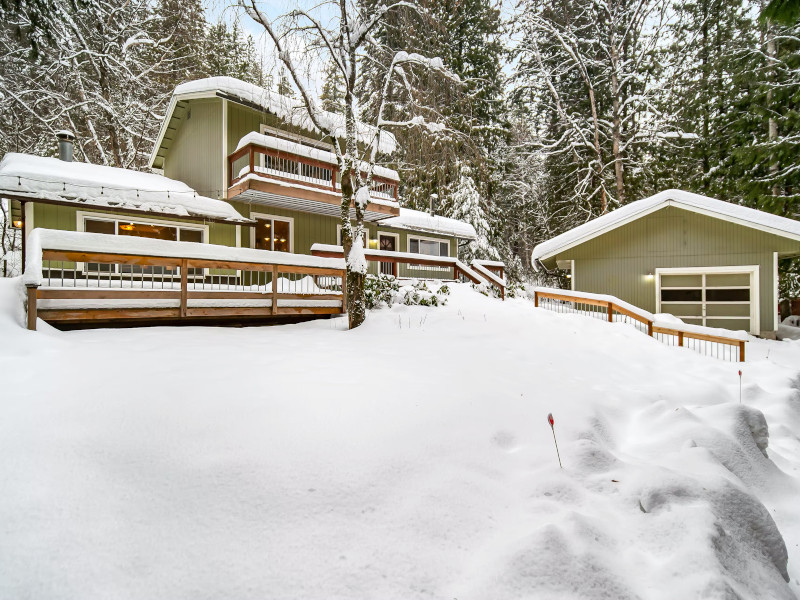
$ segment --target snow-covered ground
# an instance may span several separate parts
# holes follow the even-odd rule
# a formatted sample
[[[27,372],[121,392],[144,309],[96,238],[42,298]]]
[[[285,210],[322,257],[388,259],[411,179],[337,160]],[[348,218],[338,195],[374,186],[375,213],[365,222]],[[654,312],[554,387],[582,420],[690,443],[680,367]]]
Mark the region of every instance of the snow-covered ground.
[[[790,599],[800,590],[800,342],[750,342],[747,364],[726,363],[663,345],[625,325],[547,312],[524,300],[497,301],[457,284],[445,308],[395,307],[371,313],[365,326],[348,333],[342,319],[266,328],[154,328],[60,333],[41,323],[39,333],[22,330],[18,281],[0,280],[0,598],[281,598],[416,598],[501,599],[505,598]],[[553,412],[564,468],[559,468],[546,415]],[[743,404],[739,405],[739,368],[743,370]]]

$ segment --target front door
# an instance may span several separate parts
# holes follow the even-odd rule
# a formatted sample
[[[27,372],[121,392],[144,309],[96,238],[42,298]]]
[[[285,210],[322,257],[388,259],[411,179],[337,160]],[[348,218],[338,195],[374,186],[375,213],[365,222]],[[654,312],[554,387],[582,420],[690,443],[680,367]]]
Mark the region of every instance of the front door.
[[[393,252],[397,251],[397,238],[392,235],[379,234],[379,249],[383,251],[389,251]],[[389,275],[397,276],[397,263],[393,262],[380,262],[380,274]]]

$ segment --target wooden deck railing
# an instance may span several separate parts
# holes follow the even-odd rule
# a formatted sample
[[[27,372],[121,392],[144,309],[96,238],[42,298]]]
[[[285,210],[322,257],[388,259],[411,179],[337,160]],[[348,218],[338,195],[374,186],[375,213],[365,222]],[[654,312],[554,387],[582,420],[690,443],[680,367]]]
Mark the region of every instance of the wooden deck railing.
[[[494,287],[501,299],[505,299],[505,283],[502,277],[503,267],[501,263],[492,263],[493,271],[486,266],[482,266],[490,273],[481,273],[477,268],[482,261],[475,261],[469,266],[462,262],[456,257],[446,257],[434,256],[412,253],[365,249],[364,254],[368,262],[377,263],[379,272],[382,264],[391,265],[392,273],[384,273],[399,277],[398,264],[406,264],[415,267],[437,267],[451,271],[453,280],[462,280]],[[342,258],[344,254],[341,246],[322,244],[313,244],[311,250],[312,255],[320,257]]]
[[[725,360],[744,362],[746,340],[731,331],[731,335],[722,335],[716,330],[705,332],[700,328],[657,321],[653,315],[610,296],[599,298],[595,295],[569,291],[536,289],[534,293],[534,305],[558,312],[575,313],[614,322],[620,321],[631,324],[641,331],[668,345],[687,347],[702,354]]]
[[[328,191],[339,192],[341,188],[338,176],[338,166],[299,155],[272,149],[252,142],[244,145],[228,156],[229,188],[251,173],[271,179],[293,183],[300,183],[306,186]],[[376,198],[398,201],[398,182],[390,179],[373,176],[371,195]]]
[[[104,321],[177,319],[192,318],[271,317],[283,315],[326,315],[346,312],[346,280],[344,269],[288,264],[206,259],[194,257],[157,256],[68,250],[46,249],[41,251],[41,276],[36,283],[27,283],[28,329],[35,329],[37,316],[49,321]]]

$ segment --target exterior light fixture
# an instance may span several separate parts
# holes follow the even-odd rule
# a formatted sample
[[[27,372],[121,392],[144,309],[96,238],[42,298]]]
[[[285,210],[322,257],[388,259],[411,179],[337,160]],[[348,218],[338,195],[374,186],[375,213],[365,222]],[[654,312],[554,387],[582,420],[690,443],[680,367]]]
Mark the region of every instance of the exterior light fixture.
[[[23,227],[23,221],[21,220],[13,220],[12,223],[13,228],[20,229],[24,228]]]
[[[121,224],[120,223],[119,228],[125,231],[131,231],[134,229],[134,225],[135,224],[131,223],[129,224]]]
[[[377,249],[378,247],[378,240],[376,239],[370,239],[369,242],[369,248],[372,249]]]
[[[649,271],[646,275],[646,279],[649,281],[654,279],[654,275],[652,271]]]

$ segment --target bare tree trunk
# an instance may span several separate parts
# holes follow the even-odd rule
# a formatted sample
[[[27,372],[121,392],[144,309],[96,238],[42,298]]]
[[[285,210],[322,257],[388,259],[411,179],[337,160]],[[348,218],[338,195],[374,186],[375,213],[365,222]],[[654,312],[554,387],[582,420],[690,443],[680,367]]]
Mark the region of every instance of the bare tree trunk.
[[[612,31],[612,37],[610,45],[612,101],[613,120],[612,127],[612,151],[614,159],[616,189],[617,195],[617,200],[620,205],[624,204],[625,198],[622,154],[621,153],[621,113],[620,98],[621,92],[619,84],[618,72],[619,64],[619,53]]]
[[[773,149],[770,156],[770,163],[769,170],[772,177],[776,176],[779,170],[779,166],[774,149],[774,145],[777,141],[778,137],[778,129],[777,120],[771,115],[768,120],[768,138],[770,145]],[[776,44],[773,31],[771,26],[767,24],[767,29],[766,33],[767,39],[767,55],[774,65],[774,61],[777,54]],[[773,106],[772,100],[773,96],[773,91],[771,87],[767,93],[767,102],[768,110],[773,111]],[[780,187],[775,179],[771,189],[772,195],[776,197],[780,195]],[[773,65],[770,70],[770,78],[773,82],[775,78],[775,69]]]

